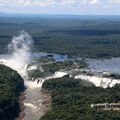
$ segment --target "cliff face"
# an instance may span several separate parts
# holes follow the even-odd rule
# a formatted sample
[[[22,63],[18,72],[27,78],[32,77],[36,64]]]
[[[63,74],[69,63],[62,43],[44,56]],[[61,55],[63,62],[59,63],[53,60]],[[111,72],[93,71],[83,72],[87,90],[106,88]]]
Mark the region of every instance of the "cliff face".
[[[3,120],[14,120],[18,115],[20,111],[19,106],[18,99],[21,92],[24,91],[24,82],[20,75],[15,71],[11,69],[10,68],[3,65],[0,65],[0,119]]]

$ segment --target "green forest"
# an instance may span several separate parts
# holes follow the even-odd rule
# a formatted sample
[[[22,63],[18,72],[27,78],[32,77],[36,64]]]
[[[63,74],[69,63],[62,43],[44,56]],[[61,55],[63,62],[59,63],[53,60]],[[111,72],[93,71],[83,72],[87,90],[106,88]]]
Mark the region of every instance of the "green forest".
[[[16,16],[0,16],[0,54],[8,53],[7,45],[11,42],[11,40],[14,36],[19,35],[20,30],[24,30],[30,34],[34,40],[34,44],[31,49],[31,52],[45,52],[52,53],[65,54],[69,56],[69,58],[103,58],[120,57],[120,16],[53,16],[38,16],[34,17],[26,16]],[[97,109],[91,108],[91,104],[102,103],[120,103],[120,85],[116,85],[115,87],[111,88],[104,89],[99,87],[95,87],[92,83],[86,82],[82,80],[76,80],[67,76],[62,78],[56,79],[47,80],[43,85],[43,89],[47,90],[51,96],[51,108],[40,120],[120,120],[120,110],[109,110]],[[20,75],[15,71],[3,65],[0,65],[0,120],[13,120],[17,117],[20,110],[19,108],[18,97],[24,89],[24,82]],[[37,61],[39,66],[39,62],[45,63],[41,65],[45,72],[41,72],[37,69],[33,71],[29,72],[31,78],[44,77],[46,76],[46,73],[53,73],[62,69],[64,70],[73,68],[75,66],[72,61],[56,62],[52,59],[48,59],[44,58],[40,59],[38,57]],[[82,61],[74,61],[77,63],[78,69],[87,67],[88,65]],[[105,77],[115,78],[119,79],[120,75],[114,74],[109,75]],[[48,62],[52,62],[49,65]]]
[[[11,41],[12,37],[17,34],[20,30],[24,30],[29,33],[33,37],[34,41],[34,46],[32,50],[33,51],[34,51],[41,52],[39,51],[47,52],[65,54],[72,56],[99,58],[101,58],[120,57],[120,26],[120,17],[118,16],[66,16],[43,16],[29,17],[25,16],[21,17],[17,16],[18,17],[12,16],[14,17],[7,16],[9,17],[0,17],[0,53],[6,53],[7,51],[7,47],[6,49],[7,44]]]
[[[0,65],[0,120],[14,120],[18,115],[20,111],[19,107],[18,98],[20,94],[24,89],[24,82],[23,80],[17,72],[11,69],[10,68],[3,65]]]
[[[120,111],[118,110],[107,110],[91,108],[91,104],[102,103],[116,103],[120,102],[120,96],[119,92],[120,90],[120,86],[118,85],[114,86],[116,87],[111,88],[103,89],[105,88],[96,87],[91,83],[86,82],[81,80],[76,80],[72,78],[68,78],[64,77],[65,78],[56,79],[52,79],[47,81],[43,84],[43,88],[48,90],[51,95],[52,99],[51,104],[51,108],[48,113],[44,116],[43,116],[41,120],[119,120],[120,118]]]

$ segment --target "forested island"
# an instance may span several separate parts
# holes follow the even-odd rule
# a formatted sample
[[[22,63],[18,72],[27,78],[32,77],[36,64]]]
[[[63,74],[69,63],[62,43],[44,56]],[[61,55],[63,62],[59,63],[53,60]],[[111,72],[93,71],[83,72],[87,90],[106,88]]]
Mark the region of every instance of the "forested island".
[[[3,65],[0,65],[0,119],[3,120],[13,120],[17,117],[18,117],[20,110],[19,101],[19,97],[20,93],[24,91],[25,87],[24,89],[24,82],[20,75],[15,71],[8,67]]]

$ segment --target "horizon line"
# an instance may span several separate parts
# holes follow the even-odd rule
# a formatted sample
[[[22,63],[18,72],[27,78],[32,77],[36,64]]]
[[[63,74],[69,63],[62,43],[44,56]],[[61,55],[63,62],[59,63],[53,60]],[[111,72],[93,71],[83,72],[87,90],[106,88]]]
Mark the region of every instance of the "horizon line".
[[[6,15],[4,14],[8,15],[6,14],[11,15],[51,15],[64,16],[64,15],[71,16],[120,16],[120,14],[76,14],[72,13],[74,14],[64,13],[66,14],[62,13],[14,13],[4,12],[0,12],[0,14]]]

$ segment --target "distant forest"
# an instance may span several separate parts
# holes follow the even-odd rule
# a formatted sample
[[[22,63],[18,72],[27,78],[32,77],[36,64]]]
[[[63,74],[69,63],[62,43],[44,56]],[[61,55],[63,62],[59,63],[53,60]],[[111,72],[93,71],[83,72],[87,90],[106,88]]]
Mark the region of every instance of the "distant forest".
[[[65,16],[48,16],[24,17],[18,17],[20,16],[7,17],[3,16],[5,17],[0,17],[0,53],[6,53],[7,51],[6,45],[9,43],[13,36],[17,34],[17,31],[24,30],[28,32],[33,37],[34,41],[34,46],[32,50],[33,51],[38,51],[51,52],[63,54],[67,54],[71,56],[89,57],[96,58],[105,58],[116,57],[120,57],[120,17],[118,16],[92,16],[94,17],[86,16]]]

